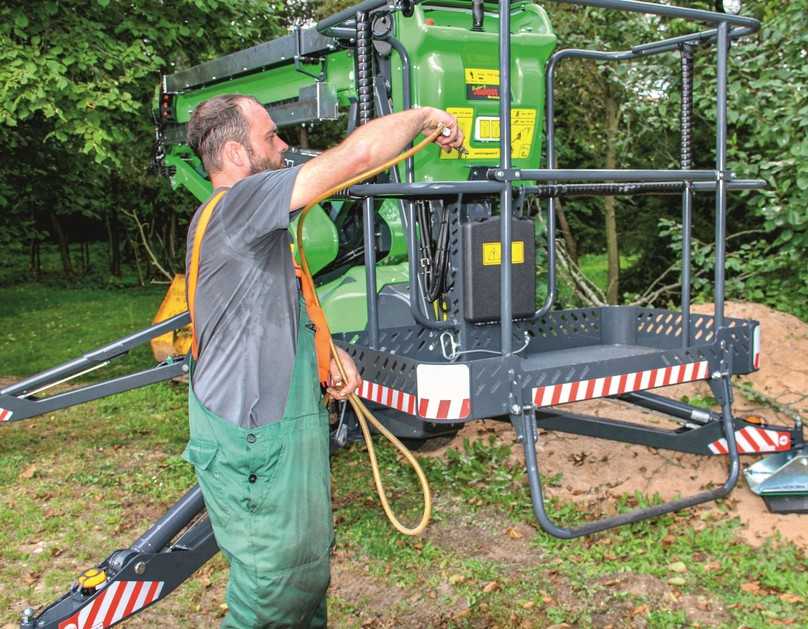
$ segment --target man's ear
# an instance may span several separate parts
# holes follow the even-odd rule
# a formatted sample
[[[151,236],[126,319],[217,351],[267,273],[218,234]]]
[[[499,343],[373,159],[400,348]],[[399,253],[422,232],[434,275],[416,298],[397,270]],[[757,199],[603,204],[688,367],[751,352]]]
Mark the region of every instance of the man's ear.
[[[248,158],[246,150],[242,144],[233,140],[228,140],[222,148],[222,157],[224,161],[236,167],[241,168],[248,164]]]

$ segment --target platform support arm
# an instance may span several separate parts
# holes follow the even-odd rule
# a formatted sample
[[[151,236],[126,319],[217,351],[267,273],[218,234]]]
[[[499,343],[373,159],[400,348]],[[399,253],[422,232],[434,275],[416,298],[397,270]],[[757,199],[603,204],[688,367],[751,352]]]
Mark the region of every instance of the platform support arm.
[[[191,321],[187,311],[145,329],[101,347],[80,357],[53,368],[40,373],[0,390],[0,394],[18,396],[27,394],[37,388],[49,385],[57,380],[64,379],[125,354],[130,350],[156,337],[187,325]]]
[[[552,521],[546,511],[536,453],[536,445],[538,441],[535,418],[532,411],[510,416],[523,440],[525,459],[534,513],[541,527],[549,534],[562,539],[571,539],[603,531],[620,526],[645,520],[724,497],[730,492],[737,482],[740,470],[740,461],[735,442],[734,425],[731,408],[731,393],[729,375],[721,376],[720,384],[722,391],[722,425],[724,436],[727,440],[729,461],[728,477],[722,486],[687,497],[646,508],[637,509],[626,513],[588,523],[572,528],[560,527]]]
[[[111,627],[159,602],[184,582],[217,552],[218,548],[209,520],[205,517],[194,521],[204,508],[200,489],[196,484],[183,496],[145,533],[128,548],[115,551],[97,567],[106,574],[106,580],[95,588],[83,590],[75,583],[63,596],[37,613],[30,607],[23,614],[19,629],[57,629],[69,627]],[[170,541],[179,534],[175,542]]]
[[[724,326],[726,244],[727,220],[727,178],[729,174],[727,170],[727,91],[729,39],[729,25],[725,22],[718,26],[716,81],[716,155],[715,169],[718,177],[715,201],[715,259],[714,282],[714,302],[715,330],[721,330]]]

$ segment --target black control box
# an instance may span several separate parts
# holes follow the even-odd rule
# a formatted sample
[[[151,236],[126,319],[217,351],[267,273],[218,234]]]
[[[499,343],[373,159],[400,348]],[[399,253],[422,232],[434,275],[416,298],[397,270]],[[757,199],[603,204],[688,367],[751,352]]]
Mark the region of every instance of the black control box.
[[[481,221],[469,222],[463,225],[464,293],[465,318],[472,323],[499,320],[501,295],[500,278],[501,256],[500,233],[500,220],[498,216]],[[527,318],[535,312],[535,247],[533,222],[528,219],[513,218],[512,224],[512,310],[514,318]]]

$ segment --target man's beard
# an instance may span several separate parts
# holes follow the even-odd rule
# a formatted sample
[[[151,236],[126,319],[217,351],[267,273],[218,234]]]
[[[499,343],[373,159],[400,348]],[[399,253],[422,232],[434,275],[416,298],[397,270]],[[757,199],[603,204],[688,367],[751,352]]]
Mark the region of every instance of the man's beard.
[[[257,158],[254,150],[252,146],[248,144],[246,147],[247,151],[250,168],[250,175],[254,175],[265,171],[277,169],[281,167],[281,163],[275,164],[270,157]]]

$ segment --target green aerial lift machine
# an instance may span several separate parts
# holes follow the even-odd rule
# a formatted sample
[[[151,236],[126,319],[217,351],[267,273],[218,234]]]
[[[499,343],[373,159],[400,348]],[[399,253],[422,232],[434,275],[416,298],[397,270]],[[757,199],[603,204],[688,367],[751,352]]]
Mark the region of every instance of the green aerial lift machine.
[[[281,128],[342,120],[346,131],[388,113],[421,106],[436,106],[454,114],[465,132],[465,152],[441,153],[435,145],[388,172],[323,202],[305,223],[305,250],[336,342],[352,356],[363,376],[359,393],[393,434],[416,441],[457,432],[466,422],[484,418],[510,422],[522,447],[534,514],[545,532],[567,540],[725,497],[740,478],[740,454],[778,453],[771,466],[751,478],[777,510],[806,512],[808,450],[799,425],[784,427],[753,423],[732,415],[731,376],[760,368],[760,325],[755,321],[727,318],[724,311],[727,196],[734,191],[765,188],[765,182],[737,177],[727,167],[728,58],[732,41],[758,31],[759,21],[742,16],[631,0],[551,0],[682,21],[695,26],[690,33],[617,51],[558,49],[545,9],[529,0],[367,0],[307,28],[162,78],[157,103],[157,162],[176,187],[186,187],[202,203],[211,192],[210,181],[185,142],[185,126],[195,106],[216,94],[239,93],[255,96]],[[558,197],[659,194],[682,206],[681,303],[674,309],[620,307],[559,309],[556,302],[555,204]],[[582,169],[557,166],[554,117],[554,74],[558,64],[582,58],[609,64],[634,61],[658,54],[678,56],[682,73],[669,83],[679,87],[681,162],[676,169]],[[682,498],[565,529],[553,522],[546,510],[537,456],[540,428],[727,459],[727,477],[723,485]],[[144,534],[84,573],[57,602],[23,613],[21,629],[94,629],[113,626],[163,599],[218,551],[199,488],[195,485]],[[13,422],[185,374],[189,368],[185,349],[173,352],[151,369],[49,395],[48,388],[107,364],[136,346],[183,328],[190,320],[182,305],[172,317],[69,362],[0,390],[0,423]],[[715,199],[714,313],[708,316],[691,312],[691,230],[695,194]],[[693,157],[694,57],[698,54],[715,63],[715,80],[699,83],[715,96],[715,154]],[[676,427],[665,429],[560,410],[566,403],[606,397],[666,415]],[[658,393],[667,386],[693,381],[707,381],[721,410],[703,410]],[[331,443],[345,446],[354,420],[344,406],[336,410]],[[293,148],[285,155],[290,166],[312,158],[317,151]],[[538,199],[546,229],[535,231],[530,199]],[[546,290],[537,290],[536,276],[546,279]]]
[[[198,103],[217,95],[232,93],[250,94],[263,103],[280,128],[347,118],[349,128],[373,117],[414,107],[433,106],[455,114],[466,138],[466,153],[442,153],[436,145],[421,153],[386,179],[401,182],[464,181],[499,162],[499,107],[498,16],[493,12],[496,3],[450,0],[409,5],[400,12],[369,15],[362,27],[368,32],[364,45],[359,31],[339,24],[327,29],[296,29],[288,36],[164,77],[159,98],[159,160],[171,177],[172,185],[185,187],[203,203],[212,191],[201,164],[185,142],[185,126]],[[307,260],[321,287],[320,295],[333,332],[364,329],[366,323],[365,274],[357,262],[362,260],[361,202],[335,199],[308,216],[305,231]],[[515,61],[512,83],[513,158],[515,166],[526,167],[540,162],[545,94],[542,75],[557,42],[545,10],[530,0],[521,0],[511,4],[511,46]],[[377,288],[408,281],[406,238],[400,200],[380,199],[374,204],[378,219]],[[292,149],[287,159],[291,166],[313,154]]]

